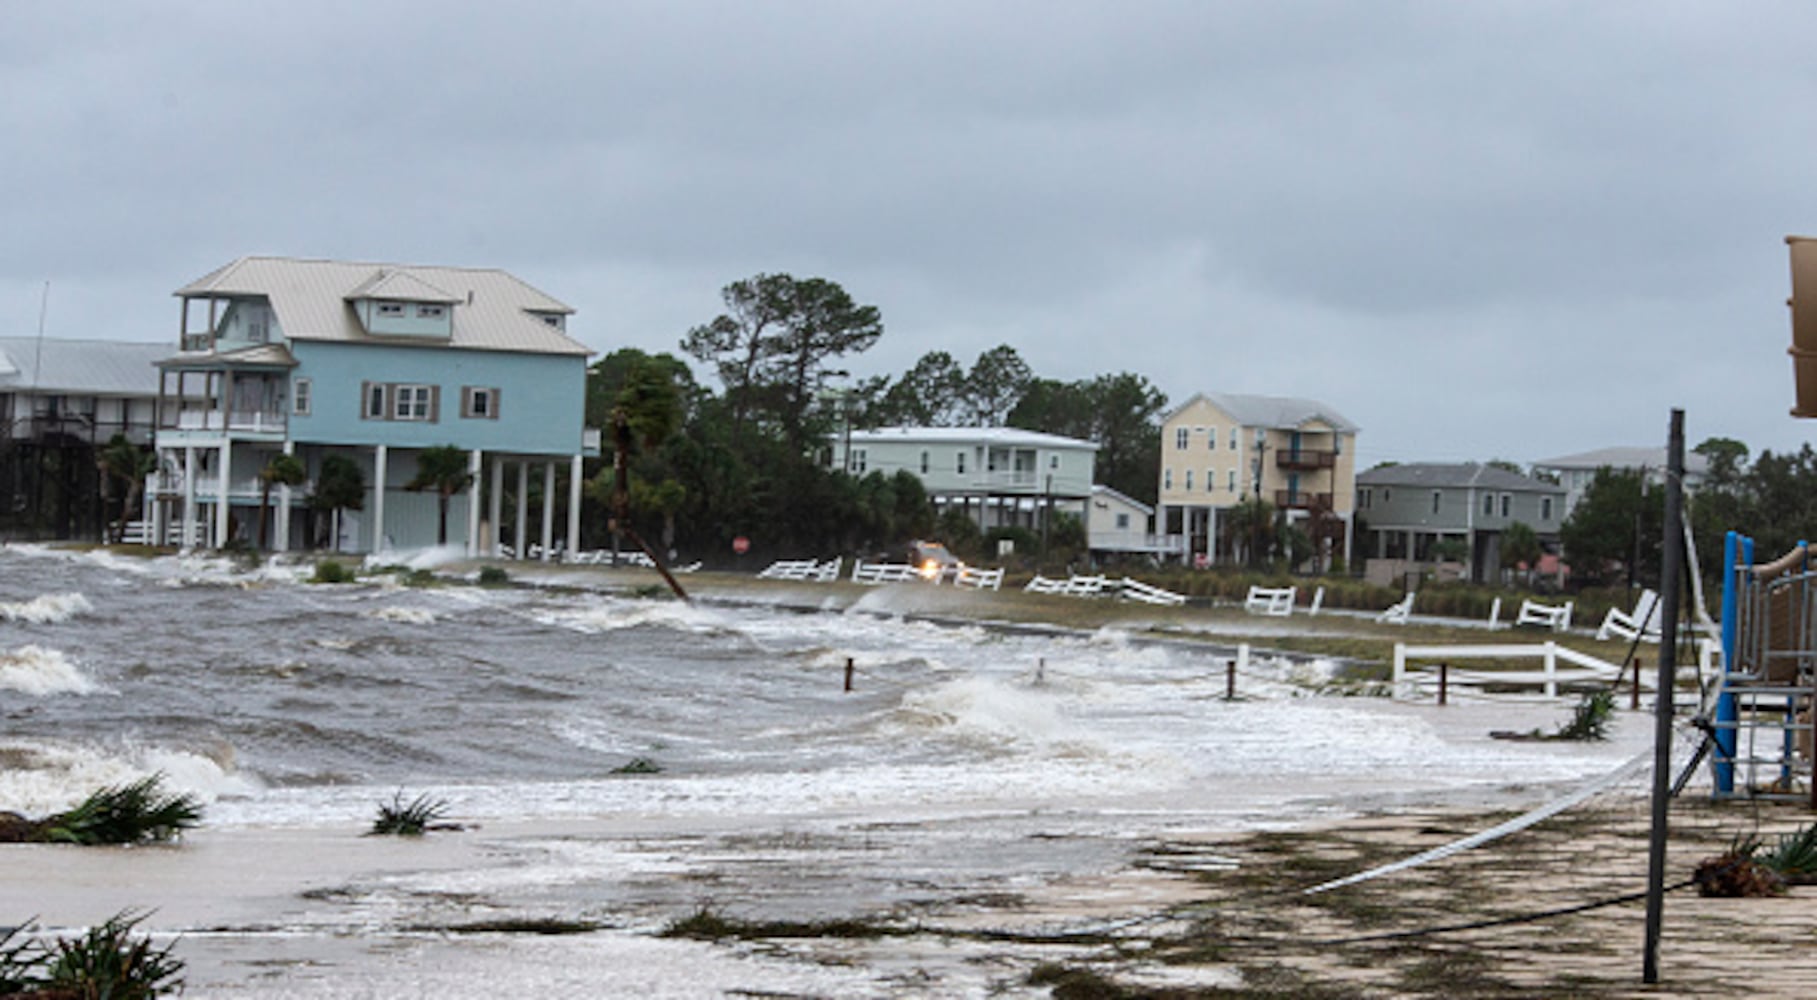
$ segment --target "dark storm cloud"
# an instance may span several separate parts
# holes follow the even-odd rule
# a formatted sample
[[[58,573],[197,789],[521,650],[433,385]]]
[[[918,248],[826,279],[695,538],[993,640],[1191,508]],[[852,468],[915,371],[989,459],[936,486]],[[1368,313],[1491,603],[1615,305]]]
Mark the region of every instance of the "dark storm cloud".
[[[1817,17],[1796,4],[1005,3],[91,4],[25,1],[0,13],[0,173],[9,237],[0,243],[0,322],[15,332],[34,325],[46,279],[54,335],[156,338],[175,322],[168,290],[246,252],[504,266],[581,309],[575,330],[594,347],[672,350],[685,328],[712,316],[721,284],[762,270],[827,275],[883,310],[888,334],[855,368],[895,373],[932,348],[966,358],[1009,342],[1044,376],[1140,371],[1180,401],[1196,390],[1224,389],[1324,397],[1364,426],[1366,457],[1524,458],[1660,437],[1669,405],[1689,407],[1692,429],[1785,448],[1803,437],[1788,418],[1783,233],[1817,228],[1817,199],[1804,179],[1815,150],[1799,110],[1817,94],[1801,48]]]

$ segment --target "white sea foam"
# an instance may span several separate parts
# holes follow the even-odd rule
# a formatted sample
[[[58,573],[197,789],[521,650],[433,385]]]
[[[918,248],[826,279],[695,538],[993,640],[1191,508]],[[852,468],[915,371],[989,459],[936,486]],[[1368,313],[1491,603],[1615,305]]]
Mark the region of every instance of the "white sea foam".
[[[435,612],[418,608],[386,607],[362,612],[366,616],[377,619],[399,623],[424,625],[433,624],[437,619]]]
[[[36,696],[59,694],[88,694],[97,690],[97,685],[82,673],[78,667],[59,650],[33,645],[28,645],[9,652],[0,652],[0,689],[8,689]]]
[[[66,809],[100,789],[137,781],[155,774],[163,776],[164,791],[194,795],[206,804],[227,796],[244,797],[258,790],[258,782],[234,770],[232,748],[220,744],[199,752],[166,748],[130,746],[111,752],[84,745],[27,740],[7,740],[0,743],[0,809],[35,816]]]
[[[662,601],[632,601],[608,599],[581,607],[548,609],[533,615],[535,619],[547,624],[584,632],[607,632],[647,625],[662,626],[690,632],[711,632],[728,629],[730,622],[723,612],[697,605]]]
[[[403,566],[409,569],[435,569],[468,558],[464,544],[450,544],[446,545],[402,550],[388,550],[381,554],[368,555],[364,563],[369,570],[379,566]]]
[[[70,618],[93,610],[92,605],[82,593],[45,594],[26,602],[10,603],[0,602],[0,619],[44,624],[64,622]]]

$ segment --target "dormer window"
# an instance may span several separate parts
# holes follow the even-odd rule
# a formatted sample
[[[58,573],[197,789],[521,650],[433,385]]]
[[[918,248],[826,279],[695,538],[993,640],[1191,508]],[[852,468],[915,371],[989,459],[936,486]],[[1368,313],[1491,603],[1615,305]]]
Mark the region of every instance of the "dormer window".
[[[400,318],[404,316],[404,307],[402,303],[386,302],[377,303],[377,312],[380,317],[393,317]]]
[[[438,319],[443,318],[446,314],[446,307],[441,305],[419,304],[416,308],[416,314],[418,318],[427,318]]]

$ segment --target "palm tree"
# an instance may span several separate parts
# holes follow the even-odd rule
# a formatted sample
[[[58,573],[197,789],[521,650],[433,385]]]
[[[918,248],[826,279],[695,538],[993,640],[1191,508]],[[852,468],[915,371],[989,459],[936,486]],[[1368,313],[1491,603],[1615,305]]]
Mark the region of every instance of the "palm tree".
[[[614,478],[611,496],[609,528],[615,535],[621,532],[630,537],[648,556],[676,596],[686,602],[688,596],[667,568],[665,562],[630,525],[629,458],[635,446],[653,447],[673,433],[682,418],[679,395],[671,375],[653,364],[634,365],[629,371],[612,414],[614,434]],[[676,507],[686,495],[674,498]]]
[[[438,498],[438,545],[447,545],[447,518],[450,498],[470,485],[474,478],[469,470],[467,452],[451,444],[426,448],[418,454],[416,475],[405,485],[405,489],[413,491],[435,490]]]
[[[337,454],[324,456],[309,503],[313,510],[330,512],[330,531],[337,547],[340,534],[340,512],[347,509],[362,510],[366,488],[363,471],[353,459]]]
[[[115,434],[97,456],[97,464],[107,479],[117,479],[122,481],[124,488],[121,512],[114,536],[115,543],[123,540],[127,523],[131,520],[132,512],[147,479],[157,469],[157,459],[155,454],[132,443],[121,434]]]
[[[1275,511],[1272,504],[1259,497],[1252,497],[1241,501],[1229,509],[1225,522],[1226,530],[1234,543],[1240,543],[1246,550],[1249,563],[1254,567],[1259,567],[1265,558],[1274,534]]]
[[[274,486],[297,486],[307,481],[307,467],[295,455],[279,452],[257,473],[261,488],[259,547],[262,551],[268,547],[268,534],[270,515],[270,497]]]

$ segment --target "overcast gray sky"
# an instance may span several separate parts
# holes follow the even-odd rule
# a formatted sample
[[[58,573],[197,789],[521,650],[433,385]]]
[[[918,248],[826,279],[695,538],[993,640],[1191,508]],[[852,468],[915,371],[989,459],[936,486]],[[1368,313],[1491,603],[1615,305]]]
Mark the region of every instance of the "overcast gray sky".
[[[1817,3],[1634,2],[1001,2],[301,3],[0,0],[0,333],[33,334],[47,281],[49,336],[175,341],[178,310],[171,290],[243,254],[503,267],[578,309],[571,332],[594,349],[666,350],[719,311],[722,285],[764,271],[828,277],[883,313],[884,339],[850,366],[861,374],[898,374],[930,349],[970,360],[1006,342],[1045,378],[1142,373],[1177,403],[1202,390],[1319,397],[1359,424],[1362,460],[1533,459],[1616,444],[1663,444],[1670,407],[1684,406],[1691,443],[1716,434],[1779,450],[1801,446],[1814,426],[1791,418],[1786,233],[1817,233]]]

